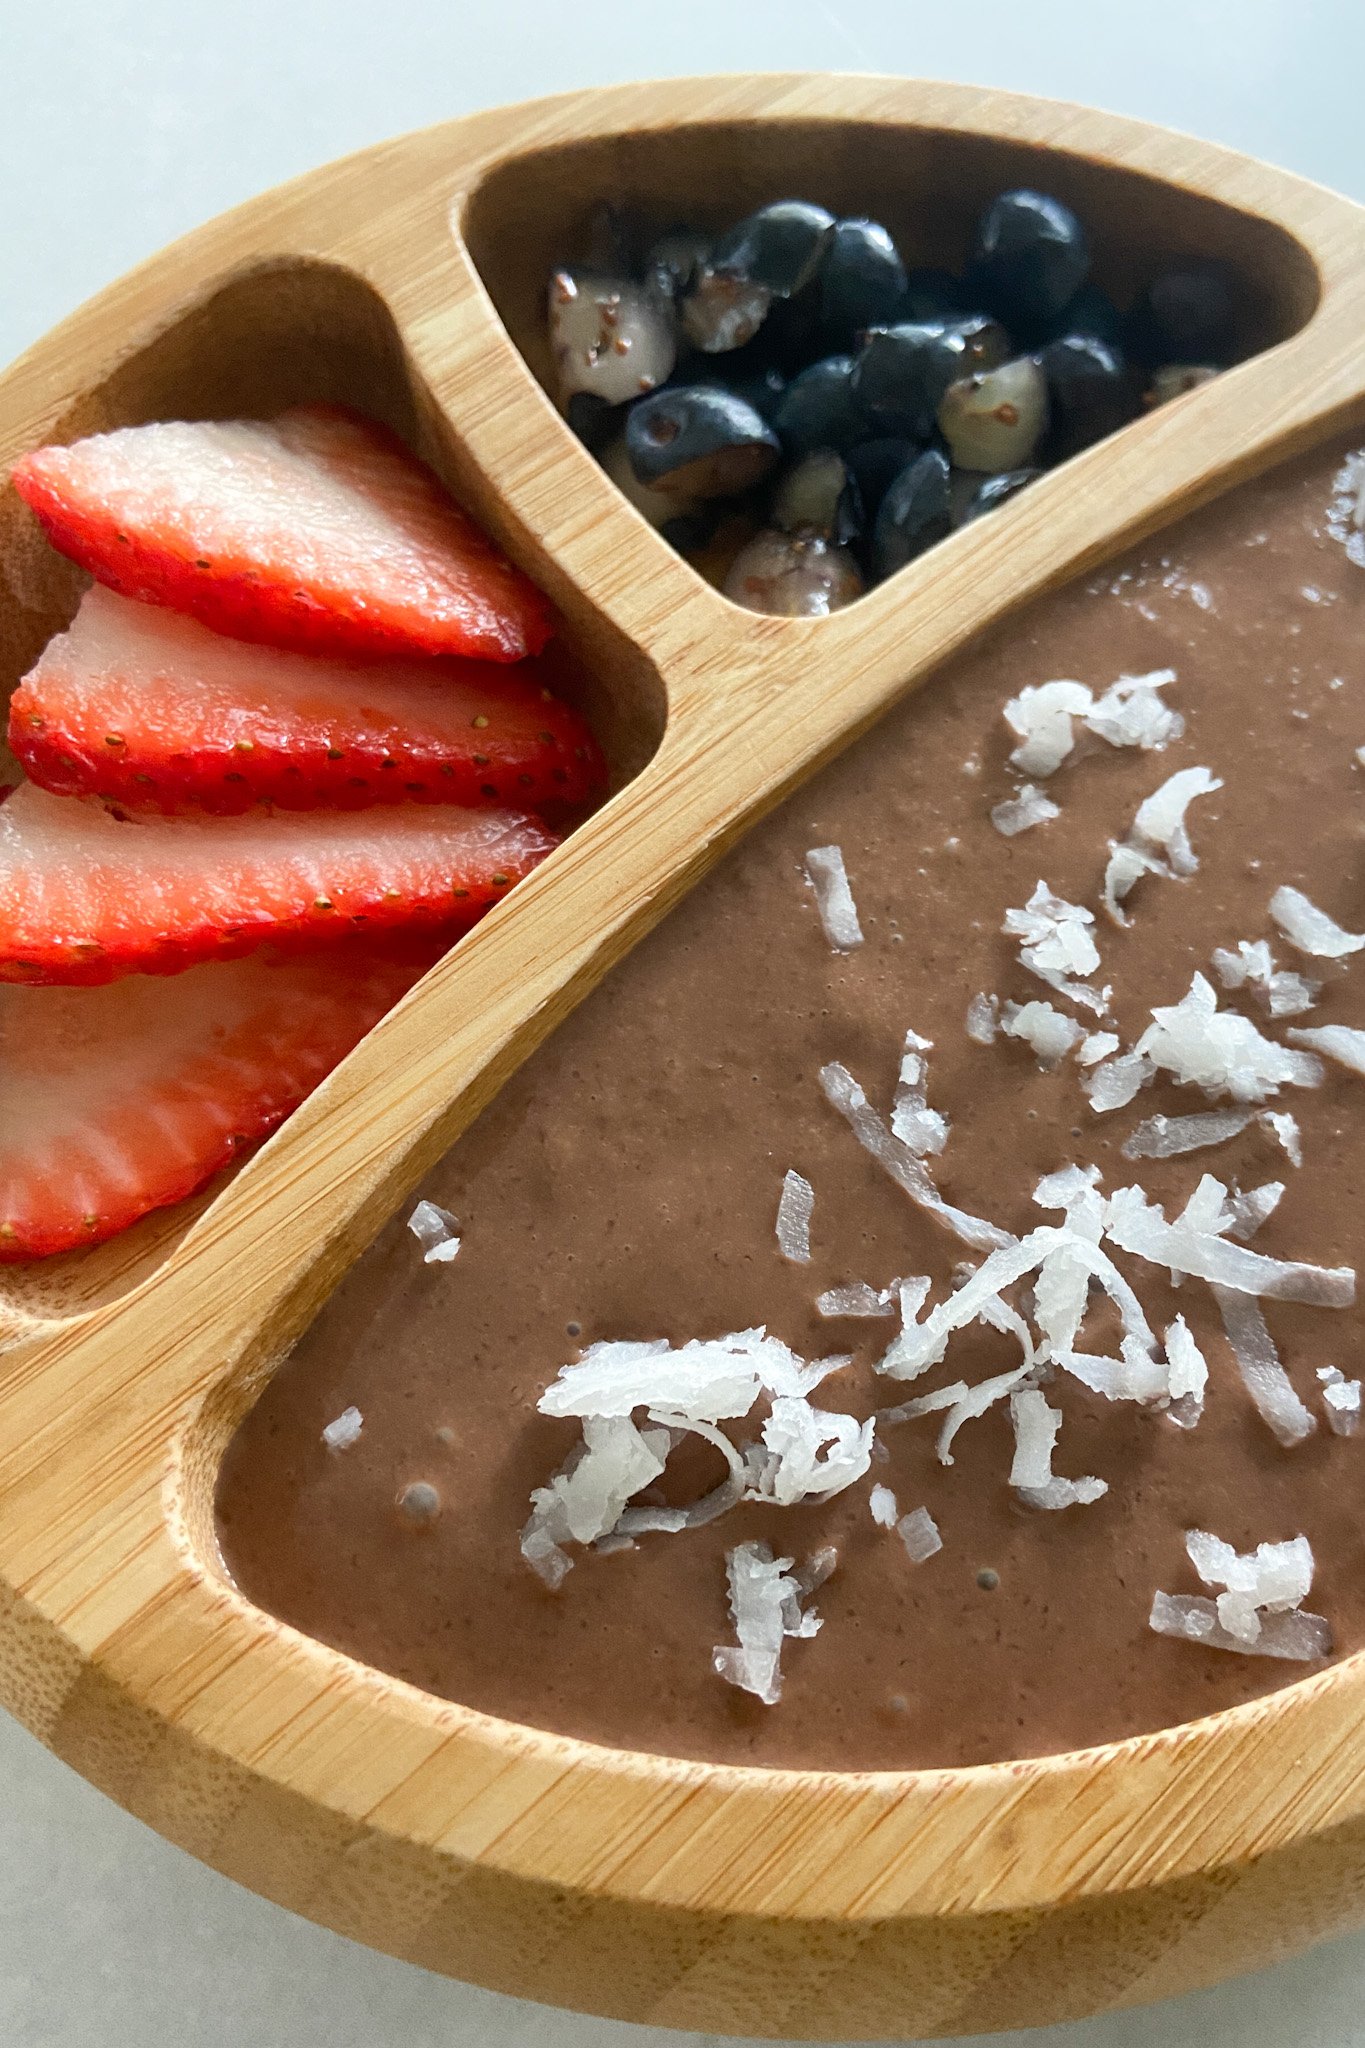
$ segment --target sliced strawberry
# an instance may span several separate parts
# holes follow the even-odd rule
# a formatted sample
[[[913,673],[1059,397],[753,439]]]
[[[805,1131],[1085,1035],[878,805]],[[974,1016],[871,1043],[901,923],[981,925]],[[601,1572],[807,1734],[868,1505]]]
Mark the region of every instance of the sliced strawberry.
[[[185,1198],[288,1115],[415,980],[424,963],[410,948],[353,942],[323,958],[273,961],[268,957],[204,965],[172,980],[133,977],[101,989],[0,989],[0,1262],[33,1258],[101,1241],[152,1210]]]
[[[37,450],[17,463],[12,479],[59,549],[116,591],[192,615],[216,630],[250,641],[345,656],[456,655],[509,663],[541,649],[553,630],[548,602],[451,500],[436,478],[387,431],[338,408],[309,405],[267,421],[153,423]]]
[[[94,803],[56,796],[24,783],[0,807],[0,981],[95,985],[132,973],[173,974],[201,960],[247,954],[269,941],[310,948],[332,944],[363,927],[370,933],[413,926],[455,931],[471,922],[550,852],[555,838],[541,822],[511,811],[405,808],[359,813],[263,814],[232,819],[119,820]]]
[[[350,663],[248,646],[160,608],[131,602],[97,586],[86,593],[71,629],[52,641],[10,701],[10,745],[35,782],[58,794],[97,794],[139,811],[241,813],[263,799],[292,810],[414,801],[471,804],[584,803],[604,781],[602,756],[585,722],[546,688],[540,673],[464,661]]]

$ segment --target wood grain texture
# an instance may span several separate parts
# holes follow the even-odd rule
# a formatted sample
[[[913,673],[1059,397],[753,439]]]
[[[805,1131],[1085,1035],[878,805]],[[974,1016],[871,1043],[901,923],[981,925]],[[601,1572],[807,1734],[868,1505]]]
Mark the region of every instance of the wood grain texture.
[[[1001,95],[879,79],[781,78],[686,81],[571,96],[432,129],[315,173],[214,223],[120,283],[48,338],[0,382],[0,461],[42,440],[161,415],[263,412],[308,395],[350,399],[388,420],[434,464],[562,606],[582,688],[617,771],[613,799],[424,980],[261,1151],[208,1197],[107,1246],[0,1282],[0,1698],[61,1756],[177,1843],[293,1909],[430,1967],[538,1998],[678,2027],[808,2038],[931,2035],[1037,2023],[1169,1994],[1257,1964],[1365,1917],[1365,1669],[1354,1659],[1266,1699],[1190,1727],[1063,1757],[959,1771],[864,1775],[749,1771],[621,1754],[493,1721],[370,1671],[252,1609],[222,1576],[210,1524],[213,1477],[227,1434],[349,1260],[524,1056],[745,827],[1000,613],[1365,411],[1365,213],[1333,195],[1225,152],[1095,112]],[[1257,279],[1252,360],[1074,461],[830,621],[775,620],[741,613],[701,582],[613,491],[536,383],[535,299],[546,253],[598,193],[629,186],[703,214],[793,189],[886,213],[922,258],[946,248],[980,195],[1027,175],[1075,200],[1094,223],[1114,283],[1137,251],[1225,253]],[[8,491],[0,502],[0,643],[11,683],[73,607],[76,588]]]

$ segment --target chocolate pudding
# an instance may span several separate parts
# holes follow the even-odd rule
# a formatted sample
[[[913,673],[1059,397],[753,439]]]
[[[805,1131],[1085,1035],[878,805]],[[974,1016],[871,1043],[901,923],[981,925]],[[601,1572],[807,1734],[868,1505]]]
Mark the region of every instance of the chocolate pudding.
[[[1061,1415],[1057,1470],[1104,1480],[1102,1497],[1044,1512],[1008,1483],[1016,1444],[1008,1399],[967,1422],[940,1463],[938,1413],[878,1428],[871,1470],[831,1499],[792,1507],[748,1500],[703,1526],[598,1549],[568,1545],[574,1567],[552,1591],[519,1552],[531,1501],[579,1442],[579,1424],[536,1412],[560,1369],[602,1340],[713,1338],[762,1324],[807,1360],[852,1353],[815,1401],[863,1418],[959,1378],[971,1384],[1019,1365],[1017,1337],[973,1321],[913,1386],[873,1371],[901,1327],[896,1316],[822,1316],[822,1291],[928,1275],[939,1303],[982,1256],[905,1195],[822,1092],[820,1069],[842,1062],[887,1121],[908,1029],[928,1039],[926,1097],[951,1128],[927,1167],[947,1201],[1018,1236],[1059,1220],[1033,1202],[1038,1179],[1070,1165],[1099,1167],[1103,1193],[1134,1185],[1176,1218],[1206,1173],[1235,1191],[1283,1181],[1283,1197],[1249,1242],[1257,1254],[1330,1268],[1365,1266],[1365,1079],[1327,1058],[1318,1085],[1281,1084],[1236,1135],[1174,1158],[1124,1157],[1138,1124],[1230,1107],[1163,1070],[1125,1106],[1096,1114],[1074,1046],[1049,1069],[1020,1037],[967,1035],[971,999],[1045,1003],[1125,1053],[1199,975],[1279,1046],[1294,1027],[1365,1026],[1365,967],[1295,950],[1268,911],[1273,891],[1289,885],[1352,933],[1365,921],[1360,869],[1365,601],[1361,540],[1335,482],[1347,450],[1334,445],[1235,492],[1119,562],[1008,620],[756,829],[529,1061],[419,1191],[460,1221],[459,1256],[426,1264],[404,1209],[339,1288],[249,1416],[226,1457],[217,1506],[225,1564],[247,1596],[306,1632],[430,1691],[508,1719],[627,1748],[738,1763],[852,1769],[971,1764],[1053,1752],[1178,1723],[1272,1690],[1317,1667],[1154,1634],[1153,1594],[1204,1595],[1184,1534],[1204,1528],[1242,1551],[1304,1534],[1316,1560],[1308,1608],[1328,1621],[1336,1657],[1365,1646],[1365,1435],[1336,1434],[1322,1371],[1365,1366],[1359,1309],[1258,1303],[1311,1430],[1286,1447],[1251,1398],[1210,1285],[1108,1247],[1159,1334],[1182,1315],[1210,1370],[1198,1426],[1057,1372],[1043,1388]],[[770,1707],[716,1675],[712,1646],[733,1642],[726,1554],[756,1540],[799,1562],[832,1545],[838,1566],[812,1597],[820,1633],[782,1645],[782,1698]],[[1077,721],[1074,747],[1054,773],[1021,775],[1002,709],[1026,687],[1076,677],[1098,697],[1119,678],[1169,669],[1156,694],[1185,724],[1161,746],[1114,745]],[[1186,816],[1197,873],[1142,873],[1115,923],[1100,906],[1109,850],[1170,775],[1201,765],[1220,781]],[[1093,913],[1105,1018],[1030,974],[1003,923],[1039,884]],[[1273,1016],[1251,987],[1225,987],[1211,963],[1215,950],[1266,940],[1279,971],[1322,984],[1309,1010]],[[843,952],[826,937],[805,856],[840,847],[864,940]],[[933,1516],[943,1547],[919,1564],[869,1510],[874,1484]],[[724,1474],[720,1454],[689,1436],[670,1458],[662,1498],[691,1502]],[[789,1169],[814,1188],[808,1263],[783,1256],[774,1219]],[[1027,779],[1060,813],[1008,837],[990,819]],[[329,1450],[322,1429],[352,1405],[364,1422],[350,1447]],[[1085,1319],[1088,1352],[1117,1349],[1104,1303]],[[1303,1165],[1291,1164],[1285,1137],[1259,1110],[1295,1117]],[[741,1442],[757,1433],[761,1412],[726,1428]]]

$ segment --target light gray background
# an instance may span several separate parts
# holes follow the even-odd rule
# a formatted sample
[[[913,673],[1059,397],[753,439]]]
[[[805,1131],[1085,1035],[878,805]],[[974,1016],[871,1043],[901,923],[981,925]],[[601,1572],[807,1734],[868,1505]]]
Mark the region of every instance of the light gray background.
[[[239,0],[0,0],[0,362],[21,350],[85,297],[173,236],[263,188],[373,140],[484,106],[593,83],[692,71],[807,68],[884,71],[968,80],[1100,104],[1231,143],[1365,199],[1365,3],[1352,0],[986,0],[586,0]],[[0,2041],[8,2048],[480,2048],[700,2048],[701,2039],[556,2014],[432,1978],[297,1920],[205,1870],[132,1821],[0,1717]],[[1107,2020],[997,2040],[1057,2048],[1349,2048],[1365,2043],[1365,1936],[1208,1994]]]

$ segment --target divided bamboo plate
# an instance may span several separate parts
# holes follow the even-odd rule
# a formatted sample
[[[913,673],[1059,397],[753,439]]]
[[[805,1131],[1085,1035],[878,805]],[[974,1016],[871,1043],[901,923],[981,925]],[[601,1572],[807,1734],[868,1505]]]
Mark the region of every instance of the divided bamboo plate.
[[[206,227],[95,300],[0,381],[0,466],[41,442],[157,417],[267,413],[302,398],[347,399],[390,422],[435,467],[559,604],[616,780],[614,798],[437,967],[231,1182],[104,1247],[0,1278],[0,1699],[56,1752],[152,1826],[216,1867],[305,1915],[426,1966],[533,1997],[674,2027],[812,2037],[907,2037],[1023,2026],[1174,1993],[1270,1960],[1365,1917],[1365,1664],[1356,1657],[1258,1702],[1184,1728],[1060,1757],[965,1770],[864,1775],[746,1770],[623,1754],[493,1721],[376,1673],[258,1612],[224,1580],[212,1537],[212,1481],[229,1432],[348,1262],[525,1055],[742,830],[990,620],[1248,475],[1365,415],[1365,212],[1315,187],[1222,151],[1096,112],[957,88],[871,79],[779,77],[691,81],[580,94],[438,127],[321,170]],[[546,399],[539,310],[546,267],[597,196],[634,194],[663,214],[720,218],[791,191],[886,220],[912,261],[938,260],[993,191],[1028,181],[1075,203],[1093,229],[1102,281],[1121,291],[1161,254],[1198,249],[1233,261],[1261,294],[1251,360],[1069,463],[829,621],[761,619],[718,597],[622,500]],[[9,684],[74,609],[77,584],[7,489],[0,501],[0,647]]]

